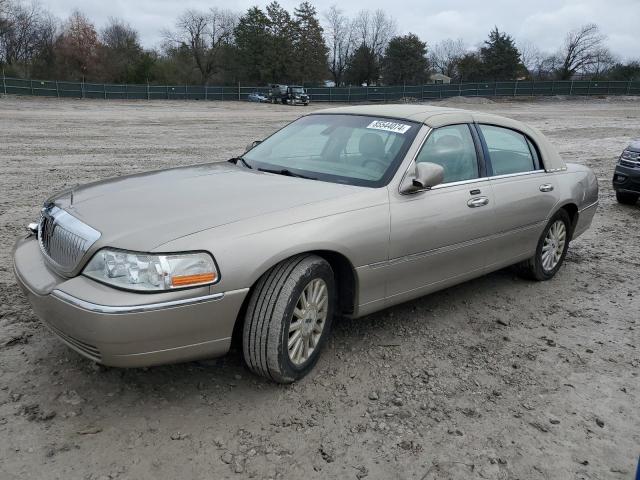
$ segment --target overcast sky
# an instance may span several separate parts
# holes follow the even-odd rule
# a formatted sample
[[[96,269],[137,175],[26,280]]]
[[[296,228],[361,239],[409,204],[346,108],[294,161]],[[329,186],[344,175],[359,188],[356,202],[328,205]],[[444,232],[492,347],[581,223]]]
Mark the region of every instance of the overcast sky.
[[[608,37],[607,44],[614,53],[625,59],[640,57],[640,0],[449,0],[445,1],[407,0],[392,2],[385,0],[369,0],[365,2],[354,0],[317,0],[312,2],[321,14],[333,4],[339,4],[346,14],[353,16],[361,9],[384,9],[396,19],[399,33],[415,32],[429,45],[446,38],[461,38],[471,47],[481,43],[494,25],[512,35],[518,41],[527,40],[536,44],[543,51],[554,52],[561,43],[567,31],[586,23],[595,22]],[[254,5],[264,7],[269,1],[238,0],[234,2],[215,0],[123,0],[101,1],[95,0],[41,0],[43,5],[58,17],[65,18],[76,6],[91,18],[100,30],[110,16],[122,17],[139,31],[145,47],[159,46],[162,29],[171,28],[177,16],[187,8],[201,9],[205,10],[213,6],[243,11]],[[296,0],[280,0],[281,5],[291,11],[300,2]]]

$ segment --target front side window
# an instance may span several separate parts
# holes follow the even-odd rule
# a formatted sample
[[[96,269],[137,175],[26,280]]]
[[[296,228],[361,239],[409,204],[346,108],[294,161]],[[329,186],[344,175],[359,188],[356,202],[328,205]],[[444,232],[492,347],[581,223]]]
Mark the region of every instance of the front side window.
[[[316,114],[300,118],[282,129],[246,153],[243,158],[251,168],[279,173],[285,172],[312,178],[318,180],[355,185],[375,187],[386,185],[395,172],[419,129],[419,125],[410,121],[380,118],[368,116],[331,114]]]
[[[478,165],[474,141],[468,126],[463,124],[437,128],[431,132],[422,149],[416,158],[416,162],[429,162],[441,165],[444,170],[444,178],[443,183],[447,183],[475,179],[479,177]]]
[[[493,171],[493,175],[502,175],[533,171],[536,170],[535,164],[528,141],[524,135],[516,131],[505,128],[488,125],[478,125],[481,131],[487,146]]]

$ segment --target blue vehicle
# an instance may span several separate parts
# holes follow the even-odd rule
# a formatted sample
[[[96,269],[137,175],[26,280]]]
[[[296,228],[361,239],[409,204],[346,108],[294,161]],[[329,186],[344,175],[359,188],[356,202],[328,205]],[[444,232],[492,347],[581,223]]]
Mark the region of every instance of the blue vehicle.
[[[251,102],[265,103],[268,102],[268,97],[264,94],[262,92],[254,91],[248,95],[248,101]]]

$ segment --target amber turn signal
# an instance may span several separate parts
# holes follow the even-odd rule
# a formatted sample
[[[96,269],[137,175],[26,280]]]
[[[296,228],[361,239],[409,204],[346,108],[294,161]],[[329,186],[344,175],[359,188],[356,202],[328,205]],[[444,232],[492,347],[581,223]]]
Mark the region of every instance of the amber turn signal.
[[[206,283],[211,283],[215,281],[217,276],[215,272],[209,272],[207,273],[198,274],[192,275],[181,275],[172,277],[172,287],[181,287]]]

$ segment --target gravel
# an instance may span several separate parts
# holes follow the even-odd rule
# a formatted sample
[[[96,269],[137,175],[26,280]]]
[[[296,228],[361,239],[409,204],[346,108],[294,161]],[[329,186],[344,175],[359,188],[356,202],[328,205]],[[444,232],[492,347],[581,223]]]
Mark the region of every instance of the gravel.
[[[169,166],[227,159],[299,115],[320,106],[294,107],[242,103],[86,101],[0,97],[0,439],[0,478],[171,479],[187,476],[191,478],[463,478],[628,478],[635,471],[640,440],[640,374],[639,333],[640,208],[617,205],[610,184],[613,167],[623,147],[640,132],[640,100],[615,99],[476,102],[467,107],[517,118],[542,129],[568,161],[588,164],[600,180],[601,205],[591,230],[572,244],[564,267],[551,282],[527,282],[504,270],[358,320],[337,321],[330,341],[313,374],[292,386],[275,385],[248,372],[238,350],[221,359],[145,369],[125,370],[97,367],[62,345],[39,323],[13,280],[11,257],[12,242],[37,215],[43,200],[51,193],[77,183]]]

